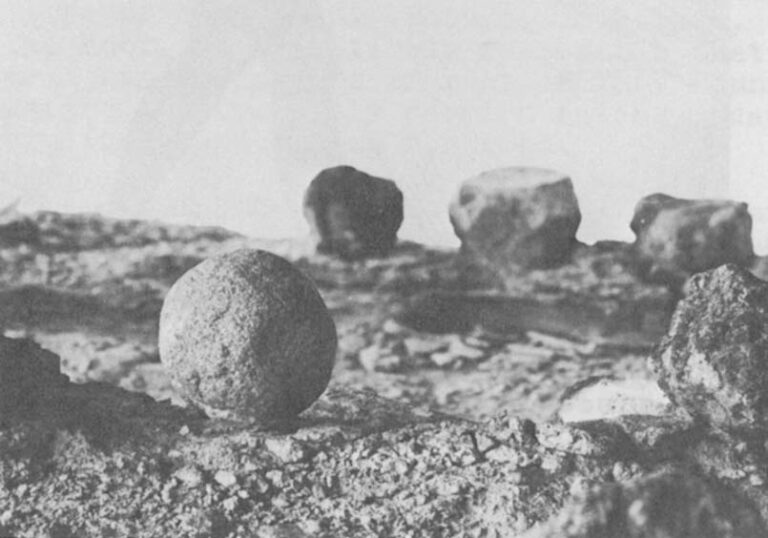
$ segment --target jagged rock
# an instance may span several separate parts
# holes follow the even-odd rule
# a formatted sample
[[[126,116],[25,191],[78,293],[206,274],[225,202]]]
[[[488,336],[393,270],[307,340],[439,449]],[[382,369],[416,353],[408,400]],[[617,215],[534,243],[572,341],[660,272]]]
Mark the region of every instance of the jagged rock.
[[[626,483],[607,484],[591,489],[574,500],[550,521],[524,534],[524,538],[648,537],[683,538],[691,537],[712,538],[753,538],[767,535],[768,531],[754,506],[729,487],[710,479],[701,478],[682,471],[671,471],[636,479]]]
[[[176,282],[166,296],[160,318],[159,347],[161,360],[166,364],[182,395],[192,403],[201,407],[210,415],[253,420],[260,422],[293,417],[310,405],[327,387],[334,361],[337,341],[334,323],[312,282],[285,260],[265,251],[244,249],[211,258],[192,269]]]
[[[465,181],[450,206],[450,219],[456,234],[462,242],[461,255],[470,272],[476,266],[480,273],[486,272],[495,275],[502,281],[511,273],[537,268],[551,267],[567,262],[577,244],[575,235],[581,220],[581,216],[571,180],[566,176],[554,171],[534,168],[505,168],[486,172]]]
[[[640,273],[647,279],[678,286],[691,274],[711,269],[728,262],[749,267],[754,257],[751,235],[752,220],[745,203],[723,200],[693,200],[676,198],[657,192],[638,201],[630,227],[636,235],[635,248],[638,259]]]
[[[748,429],[768,427],[768,331],[768,284],[736,265],[728,264],[713,270],[693,276],[686,285],[687,295],[678,305],[667,335],[661,341],[652,358],[660,385],[672,402],[684,408],[694,416],[723,429]]]
[[[350,166],[339,166],[321,171],[311,182],[304,196],[304,214],[317,241],[318,252],[335,254],[346,259],[356,259],[371,256],[382,256],[388,254],[396,244],[398,231],[403,219],[403,195],[393,181],[371,176]]]

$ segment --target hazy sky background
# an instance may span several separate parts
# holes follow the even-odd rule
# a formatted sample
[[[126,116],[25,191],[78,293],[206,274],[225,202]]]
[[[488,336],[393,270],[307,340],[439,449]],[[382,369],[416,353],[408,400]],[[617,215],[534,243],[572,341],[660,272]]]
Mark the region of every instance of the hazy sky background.
[[[9,202],[21,196],[23,210],[42,208],[220,225],[261,237],[306,235],[300,204],[306,184],[323,168],[344,163],[397,182],[406,195],[406,217],[400,236],[430,243],[454,244],[446,207],[461,181],[484,170],[513,165],[546,166],[572,175],[583,212],[580,239],[632,238],[628,225],[636,200],[657,190],[685,197],[731,197],[749,202],[755,221],[755,247],[768,252],[768,10],[762,0],[573,0],[429,0],[393,2],[346,0],[115,1],[5,1],[0,6],[0,197]]]

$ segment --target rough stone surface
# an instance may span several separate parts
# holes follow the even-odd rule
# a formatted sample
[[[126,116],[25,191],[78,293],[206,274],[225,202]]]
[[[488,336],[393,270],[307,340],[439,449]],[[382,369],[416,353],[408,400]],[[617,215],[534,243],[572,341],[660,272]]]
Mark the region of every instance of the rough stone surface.
[[[403,220],[403,195],[393,181],[372,176],[349,166],[339,166],[321,171],[311,182],[304,196],[304,214],[317,241],[318,252],[334,254],[347,259],[356,259],[371,256],[388,255],[397,242],[397,232]]]
[[[32,339],[61,356],[61,368],[77,385],[49,375],[58,359],[28,343],[9,343],[10,372],[23,374],[0,378],[0,394],[17,394],[0,422],[0,536],[28,537],[153,536],[239,537],[266,536],[483,536],[514,536],[558,513],[571,495],[599,484],[625,482],[670,466],[701,476],[711,476],[751,500],[768,519],[768,458],[764,434],[718,430],[681,412],[670,415],[627,415],[563,424],[554,420],[569,387],[586,378],[611,376],[646,384],[654,380],[645,362],[649,342],[666,331],[668,288],[639,281],[628,269],[633,262],[631,245],[609,241],[577,248],[572,263],[553,269],[529,271],[507,280],[506,299],[457,292],[456,251],[400,242],[389,256],[350,263],[333,256],[316,255],[308,242],[259,240],[211,230],[74,215],[34,215],[42,230],[40,242],[0,246],[0,324],[6,335]],[[295,420],[269,426],[207,418],[193,408],[180,409],[166,400],[181,403],[157,354],[157,324],[164,294],[181,274],[205,258],[242,248],[261,248],[287,258],[315,281],[339,330],[341,345],[328,391]],[[398,315],[415,294],[452,294],[431,319],[439,335]],[[360,367],[370,353],[372,372]],[[161,399],[116,389],[115,384]],[[11,392],[20,379],[26,391]],[[655,528],[651,520],[637,535]]]
[[[211,415],[259,421],[277,420],[293,417],[310,405],[327,387],[334,361],[337,340],[334,324],[322,300],[311,281],[284,259],[264,251],[244,249],[209,259],[189,271],[174,284],[166,297],[160,317],[159,348],[161,358],[184,397]]]
[[[768,531],[754,506],[730,488],[713,480],[701,478],[682,471],[672,471],[639,478],[623,484],[616,483],[603,485],[580,494],[556,517],[547,523],[524,534],[524,538],[558,538],[641,537],[654,538],[671,537],[732,538],[754,538],[768,535]]]
[[[575,235],[581,220],[581,216],[571,180],[566,176],[551,170],[515,167],[489,171],[464,181],[450,207],[450,219],[456,234],[462,242],[461,253],[468,271],[488,272],[503,277],[510,272],[555,266],[569,261],[577,244]]]
[[[713,270],[693,276],[686,285],[687,295],[678,305],[668,332],[653,354],[653,363],[661,386],[673,403],[681,406],[694,416],[723,429],[768,428],[768,284],[736,265],[728,264]]]
[[[711,269],[726,263],[748,266],[753,262],[754,255],[751,237],[752,220],[745,203],[723,200],[692,200],[675,198],[661,193],[656,193],[641,199],[636,206],[630,226],[636,236],[635,246],[641,274],[647,279],[678,286],[691,274]]]

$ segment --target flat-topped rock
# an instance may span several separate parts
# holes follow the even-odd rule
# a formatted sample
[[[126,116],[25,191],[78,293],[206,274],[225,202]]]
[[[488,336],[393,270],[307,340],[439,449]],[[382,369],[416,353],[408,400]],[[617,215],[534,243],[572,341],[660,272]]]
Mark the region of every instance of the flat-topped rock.
[[[640,273],[649,280],[666,283],[678,287],[691,274],[710,269],[726,263],[748,266],[753,262],[754,256],[751,236],[752,220],[745,203],[726,200],[693,200],[677,198],[656,192],[638,201],[630,227],[636,235],[635,248],[640,266]]]
[[[568,261],[576,244],[575,235],[581,220],[581,216],[571,180],[567,176],[551,170],[534,168],[512,167],[485,172],[463,182],[449,209],[451,223],[462,244],[461,251],[469,270],[476,265],[479,272],[487,271],[503,281],[506,274],[537,268],[552,267]]]

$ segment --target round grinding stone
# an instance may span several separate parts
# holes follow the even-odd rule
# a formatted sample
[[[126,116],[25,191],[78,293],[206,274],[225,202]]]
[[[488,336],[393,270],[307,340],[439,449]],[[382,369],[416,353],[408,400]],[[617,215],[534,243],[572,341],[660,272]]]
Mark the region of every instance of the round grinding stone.
[[[265,251],[244,249],[207,259],[187,272],[170,289],[165,299],[160,317],[159,346],[161,360],[169,370],[172,380],[182,396],[214,417],[263,423],[294,417],[314,402],[327,387],[333,367],[337,342],[335,326],[322,299],[311,281],[286,260]]]

